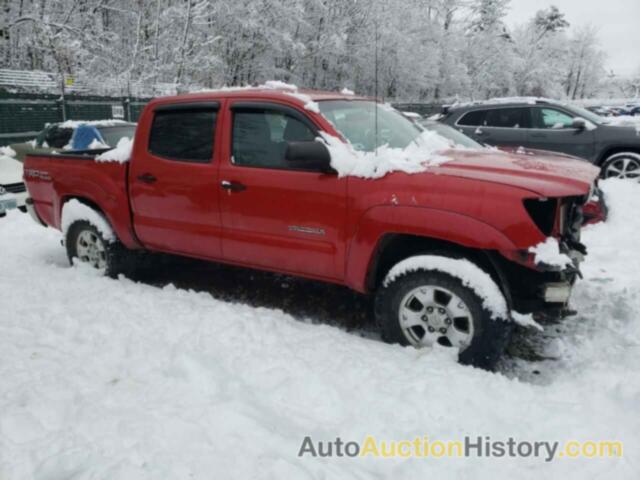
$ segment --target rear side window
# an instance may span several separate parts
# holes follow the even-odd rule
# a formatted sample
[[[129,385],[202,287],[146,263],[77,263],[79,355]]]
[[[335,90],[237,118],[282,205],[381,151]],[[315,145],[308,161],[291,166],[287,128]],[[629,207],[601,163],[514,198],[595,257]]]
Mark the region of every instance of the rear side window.
[[[527,128],[528,124],[528,109],[524,108],[498,108],[487,111],[485,122],[485,126],[489,127],[512,128]]]
[[[486,113],[486,110],[478,110],[476,111],[472,111],[465,114],[457,123],[458,125],[465,126],[480,126],[484,125],[484,121]]]
[[[200,163],[208,163],[212,161],[215,130],[217,115],[217,108],[200,108],[196,107],[191,109],[187,108],[179,109],[160,110],[155,112],[151,130],[148,149],[150,153],[171,160]]]

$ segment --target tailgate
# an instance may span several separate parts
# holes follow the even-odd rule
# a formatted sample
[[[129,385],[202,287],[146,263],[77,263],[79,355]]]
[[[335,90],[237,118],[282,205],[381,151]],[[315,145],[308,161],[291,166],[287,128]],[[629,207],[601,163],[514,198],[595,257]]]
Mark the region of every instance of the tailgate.
[[[93,203],[111,217],[112,213],[128,215],[127,178],[127,164],[115,162],[96,162],[94,156],[83,155],[45,154],[35,154],[26,156],[24,167],[24,177],[32,204],[39,218],[46,224],[55,228],[60,228],[60,219],[61,207],[66,199],[74,197],[81,198],[89,203]]]

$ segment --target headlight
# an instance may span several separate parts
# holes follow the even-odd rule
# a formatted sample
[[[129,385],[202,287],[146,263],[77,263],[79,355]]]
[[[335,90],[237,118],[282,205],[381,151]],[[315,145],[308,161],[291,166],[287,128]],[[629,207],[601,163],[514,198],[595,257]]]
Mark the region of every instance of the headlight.
[[[527,199],[523,200],[524,207],[535,224],[545,236],[551,236],[555,222],[557,209],[557,199],[537,198],[533,199]]]

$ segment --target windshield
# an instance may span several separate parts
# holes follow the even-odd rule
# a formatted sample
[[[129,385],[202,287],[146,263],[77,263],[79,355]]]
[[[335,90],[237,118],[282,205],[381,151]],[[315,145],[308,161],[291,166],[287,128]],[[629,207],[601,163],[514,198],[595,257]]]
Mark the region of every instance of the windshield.
[[[453,146],[475,149],[485,148],[482,145],[455,129],[447,125],[431,120],[424,120],[419,123],[427,130],[432,131],[443,137],[451,142]]]
[[[420,127],[389,106],[370,101],[352,100],[331,100],[318,102],[319,108],[324,117],[331,122],[338,132],[358,151],[371,152],[384,145],[394,148],[404,149],[415,140],[421,133]],[[377,123],[377,136],[376,133],[376,121]]]
[[[135,130],[135,125],[127,125],[125,126],[109,127],[105,127],[99,128],[101,136],[107,145],[111,147],[116,147],[119,140],[123,137],[133,138]]]
[[[606,120],[602,117],[584,108],[572,105],[571,108],[577,115],[575,116],[581,117],[594,123],[598,125],[606,123]]]

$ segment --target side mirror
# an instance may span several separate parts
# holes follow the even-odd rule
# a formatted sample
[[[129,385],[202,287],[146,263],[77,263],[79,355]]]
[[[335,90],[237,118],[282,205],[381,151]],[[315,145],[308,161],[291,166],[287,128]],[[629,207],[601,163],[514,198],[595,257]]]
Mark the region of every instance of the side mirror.
[[[305,141],[301,142],[288,142],[285,157],[286,161],[291,167],[300,169],[318,171],[324,173],[329,173],[333,172],[330,165],[330,153],[325,144],[318,141]]]
[[[571,128],[575,129],[582,130],[586,129],[586,122],[584,119],[580,118],[574,118],[572,123]]]

